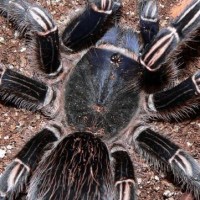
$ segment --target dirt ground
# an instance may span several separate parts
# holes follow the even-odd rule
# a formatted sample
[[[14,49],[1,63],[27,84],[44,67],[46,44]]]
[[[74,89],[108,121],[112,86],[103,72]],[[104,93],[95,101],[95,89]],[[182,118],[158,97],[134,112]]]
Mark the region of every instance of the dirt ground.
[[[29,111],[17,109],[0,105],[0,172],[1,174],[5,167],[26,141],[39,130],[45,123],[48,120],[39,113],[33,113]],[[193,198],[185,192],[181,192],[180,187],[176,186],[161,173],[155,171],[140,158],[136,157],[135,165],[137,174],[138,186],[138,195],[140,200],[159,200],[163,199],[174,200],[192,200]],[[38,69],[30,66],[27,59],[26,48],[24,41],[18,38],[16,32],[12,30],[10,24],[5,19],[0,17],[0,63],[6,64],[9,68],[13,68],[18,71],[28,76],[32,76],[37,73]],[[200,126],[200,121],[199,117],[194,119],[185,121],[180,123],[155,123],[155,128],[164,133],[183,148],[190,152],[193,157],[200,161],[200,138],[198,134]],[[73,0],[74,1],[66,0],[49,0],[47,1],[41,0],[36,2],[47,8],[53,16],[59,27],[63,25],[68,20],[69,14],[75,11],[76,13],[85,3],[85,1]],[[138,29],[137,24],[138,20],[136,4],[134,0],[123,0],[123,10],[120,22],[123,26],[129,26]],[[162,27],[166,25],[170,19],[170,11],[173,6],[181,2],[178,0],[159,0],[160,24]],[[195,64],[189,72],[194,70],[199,67]]]

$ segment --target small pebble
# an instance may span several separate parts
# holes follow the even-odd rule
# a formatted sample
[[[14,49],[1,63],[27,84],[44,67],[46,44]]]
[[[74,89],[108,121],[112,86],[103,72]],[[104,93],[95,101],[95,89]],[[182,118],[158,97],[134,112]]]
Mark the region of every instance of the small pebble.
[[[9,136],[5,136],[4,139],[7,140],[9,139]]]
[[[157,181],[159,181],[160,180],[158,176],[156,176],[153,178]]]
[[[5,43],[5,39],[2,37],[0,37],[0,43],[4,44]]]
[[[187,141],[187,146],[190,147],[193,145],[192,143],[188,142]]]
[[[13,146],[12,145],[8,145],[5,147],[9,150],[13,149]]]
[[[164,197],[168,197],[168,198],[173,196],[174,194],[174,193],[168,190],[165,190],[163,194]]]
[[[20,52],[25,52],[26,51],[26,47],[22,47],[20,50]]]
[[[19,35],[20,37],[20,32],[19,31],[15,31],[14,34],[15,39],[18,39]]]
[[[160,7],[162,8],[166,7],[164,5],[160,3]]]
[[[141,178],[137,178],[137,183],[140,184],[141,184],[142,180]]]
[[[155,192],[156,191],[159,191],[160,189],[160,187],[158,186],[156,187],[154,187]]]
[[[4,158],[6,153],[6,150],[0,149],[0,158]]]

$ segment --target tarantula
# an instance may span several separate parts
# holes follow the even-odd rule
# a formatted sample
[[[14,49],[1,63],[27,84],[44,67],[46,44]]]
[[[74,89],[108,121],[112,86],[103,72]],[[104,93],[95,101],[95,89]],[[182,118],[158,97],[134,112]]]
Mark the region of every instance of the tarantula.
[[[140,28],[143,41],[143,49],[139,44],[139,35],[131,29],[121,27],[111,22],[120,11],[121,5],[120,0],[88,0],[86,7],[67,24],[61,36],[50,14],[40,6],[21,0],[0,0],[0,14],[12,22],[21,35],[25,37],[32,48],[32,56],[36,66],[44,72],[44,78],[38,77],[39,80],[27,77],[0,64],[0,97],[3,102],[9,103],[13,106],[40,112],[51,119],[50,123],[29,140],[8,166],[0,178],[0,199],[17,199],[22,192],[26,191],[26,199],[30,200],[43,199],[53,200],[76,199],[136,199],[137,183],[134,172],[133,151],[137,151],[149,161],[153,166],[166,172],[172,172],[175,177],[199,199],[200,193],[200,165],[195,159],[170,140],[153,130],[148,123],[149,119],[178,120],[190,116],[198,109],[200,100],[200,71],[195,72],[192,76],[176,85],[181,69],[177,66],[180,49],[196,35],[200,25],[200,0],[193,0],[177,18],[173,20],[167,28],[159,29],[158,9],[155,0],[144,0],[139,2],[140,18]],[[76,65],[63,58],[61,51],[68,55],[78,52],[86,48],[90,48],[80,59]]]

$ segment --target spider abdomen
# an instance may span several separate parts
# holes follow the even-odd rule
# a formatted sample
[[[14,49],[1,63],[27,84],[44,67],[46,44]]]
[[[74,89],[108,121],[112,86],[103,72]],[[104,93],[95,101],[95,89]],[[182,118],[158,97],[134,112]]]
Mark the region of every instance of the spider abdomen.
[[[28,193],[28,200],[43,199],[59,200],[68,199],[84,199],[88,199],[104,200],[113,199],[113,184],[114,180],[111,169],[110,164],[110,160],[108,150],[105,144],[98,138],[94,136],[90,133],[84,132],[76,132],[65,137],[58,143],[57,143],[53,149],[44,159],[40,164],[35,173],[35,175],[31,180],[31,184],[32,188]]]

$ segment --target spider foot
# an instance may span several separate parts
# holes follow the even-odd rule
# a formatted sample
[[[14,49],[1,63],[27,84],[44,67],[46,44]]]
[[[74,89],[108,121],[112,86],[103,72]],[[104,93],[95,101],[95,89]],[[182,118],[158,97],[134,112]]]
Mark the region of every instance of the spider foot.
[[[64,31],[62,35],[62,39],[63,43],[68,50],[73,51],[78,51],[78,50],[91,45],[95,43],[98,39],[97,40],[96,34],[99,38],[101,35],[102,29],[104,25],[108,20],[109,16],[113,15],[120,8],[121,4],[119,1],[111,0],[90,0],[88,5],[87,6],[84,11],[74,18],[67,26]]]

